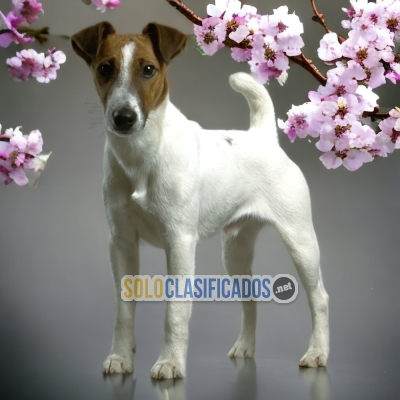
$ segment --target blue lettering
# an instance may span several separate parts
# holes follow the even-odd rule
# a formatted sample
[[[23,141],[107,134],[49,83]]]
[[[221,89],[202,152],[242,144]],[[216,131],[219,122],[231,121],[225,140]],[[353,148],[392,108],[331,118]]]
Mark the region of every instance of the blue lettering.
[[[234,278],[233,283],[232,293],[232,297],[233,299],[236,295],[239,298],[241,298],[240,289],[239,281],[238,278]]]
[[[193,297],[193,292],[192,288],[191,279],[189,278],[187,278],[185,284],[184,297],[186,298],[188,297],[192,299]]]
[[[166,296],[167,298],[171,298],[174,296],[174,292],[173,289],[171,293],[169,293],[169,284],[173,285],[173,279],[169,278],[168,278],[165,283],[166,287]]]
[[[216,278],[209,278],[209,282],[207,283],[209,283],[208,288],[209,286],[209,297],[212,298],[212,291],[216,290],[215,289],[215,288],[212,284],[216,282]]]
[[[194,297],[199,298],[201,298],[203,293],[199,283],[203,281],[199,278],[196,278],[194,281],[194,285],[196,290],[194,294]]]
[[[264,278],[262,281],[262,285],[265,290],[266,291],[262,293],[262,296],[265,298],[269,298],[271,294],[270,292],[270,288],[267,286],[266,281],[270,286],[270,280],[268,278]]]
[[[179,294],[179,280],[180,279],[176,278],[175,279],[176,294],[175,298],[184,298],[184,296]]]
[[[254,278],[252,282],[252,294],[253,298],[259,298],[261,295],[261,282],[259,278]],[[256,287],[257,285],[257,289]]]
[[[246,278],[243,278],[242,281],[242,298],[249,298],[251,295],[251,283],[250,279]],[[246,291],[246,283],[247,285],[247,294]]]
[[[222,281],[222,297],[224,298],[228,298],[230,295],[230,290],[226,291],[228,292],[225,291],[226,287],[226,283],[230,284],[230,280],[228,278],[224,278]]]

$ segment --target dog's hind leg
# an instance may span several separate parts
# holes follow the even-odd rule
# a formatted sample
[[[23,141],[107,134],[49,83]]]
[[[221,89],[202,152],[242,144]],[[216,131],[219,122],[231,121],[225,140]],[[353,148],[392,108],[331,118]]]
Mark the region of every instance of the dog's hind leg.
[[[291,193],[281,197],[281,201],[279,204],[279,211],[275,216],[275,225],[289,250],[307,295],[312,319],[312,332],[308,350],[301,360],[299,366],[310,367],[326,366],[329,350],[328,296],[325,290],[322,279],[320,267],[320,256],[318,244],[312,221],[310,202],[307,186],[298,191],[292,187]]]
[[[263,225],[251,219],[246,221],[242,220],[225,227],[222,232],[223,252],[223,260],[225,269],[229,275],[251,275],[251,267],[253,259],[255,242],[258,234]],[[232,358],[239,357],[253,357],[255,349],[256,319],[256,306],[257,302],[253,301],[243,301],[242,304],[241,330],[238,339],[227,355]]]

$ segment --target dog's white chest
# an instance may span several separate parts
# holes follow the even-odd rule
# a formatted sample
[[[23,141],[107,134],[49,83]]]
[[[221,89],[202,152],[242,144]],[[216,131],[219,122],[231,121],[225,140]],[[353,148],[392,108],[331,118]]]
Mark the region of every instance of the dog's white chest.
[[[136,203],[145,211],[150,211],[150,207],[148,195],[148,191],[146,186],[145,179],[141,179],[135,184],[135,189],[131,196],[132,200]]]
[[[163,227],[158,218],[153,214],[145,210],[137,201],[132,198],[133,204],[133,216],[136,229],[140,238],[146,242],[156,247],[160,248],[164,247],[161,234],[159,233],[163,231]]]

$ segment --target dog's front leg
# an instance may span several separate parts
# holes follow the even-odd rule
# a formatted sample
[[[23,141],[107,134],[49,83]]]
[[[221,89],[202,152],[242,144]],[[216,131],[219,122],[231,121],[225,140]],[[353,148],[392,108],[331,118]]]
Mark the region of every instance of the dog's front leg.
[[[189,320],[191,315],[192,305],[192,301],[168,301],[166,307],[166,313],[164,323],[164,340],[160,354],[158,359],[151,371],[152,378],[159,379],[184,378],[186,374],[186,360],[188,343],[189,327]],[[166,240],[166,250],[168,275],[194,275],[194,269],[195,249],[197,240],[195,235],[173,235],[173,237],[169,236]]]
[[[138,239],[134,232],[131,232],[127,237],[110,234],[109,243],[109,252],[115,288],[115,304],[114,327],[112,343],[110,354],[103,363],[103,373],[129,373],[133,372],[133,363],[136,350],[136,344],[134,334],[134,321],[136,305],[136,301],[126,302],[121,299],[121,280],[124,275],[139,275],[139,262]]]
[[[134,321],[136,301],[126,302],[121,299],[121,279],[126,275],[139,275],[139,237],[135,222],[135,215],[130,197],[131,191],[131,184],[110,152],[105,152],[105,173],[103,185],[103,195],[107,218],[110,229],[109,246],[109,257],[115,285],[115,304],[114,327],[112,343],[110,354],[103,363],[103,373],[131,373],[133,369],[133,362],[136,349],[136,344],[134,334]]]

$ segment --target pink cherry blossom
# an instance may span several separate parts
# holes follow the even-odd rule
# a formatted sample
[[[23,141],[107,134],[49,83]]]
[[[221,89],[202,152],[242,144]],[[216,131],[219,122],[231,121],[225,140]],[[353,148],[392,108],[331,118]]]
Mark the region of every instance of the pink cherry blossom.
[[[15,57],[9,58],[6,62],[9,67],[9,72],[14,79],[18,81],[27,81],[32,74],[34,72],[42,69],[44,60],[44,54],[42,53],[38,54],[35,50],[31,49],[26,50],[22,50],[21,52],[17,52]]]
[[[23,186],[29,183],[29,181],[25,173],[24,169],[20,166],[16,167],[12,167],[12,168],[9,172],[9,178],[15,182],[18,186]]]
[[[331,61],[338,59],[342,57],[341,47],[338,38],[337,34],[335,32],[331,32],[324,35],[324,36],[320,42],[320,46],[318,49],[318,55],[320,59],[326,62]]]
[[[0,47],[7,47],[13,42],[16,44],[26,43],[33,42],[34,38],[27,37],[23,34],[19,33],[8,18],[7,19],[1,11],[0,13],[0,30],[4,30],[9,31],[1,34],[0,35]]]
[[[380,62],[379,65],[369,69],[370,77],[369,75],[368,82],[368,86],[373,89],[374,89],[386,83],[385,74],[385,69]]]
[[[16,178],[15,183],[21,186],[25,185],[28,181],[26,176],[22,168],[20,167],[13,167],[9,161],[4,159],[0,158],[0,180],[6,185],[7,185],[13,182],[15,177]],[[18,171],[15,173],[16,169]],[[21,171],[22,169],[22,173],[21,175]]]
[[[6,18],[9,22],[12,27],[14,28],[18,28],[18,27],[21,23],[25,22],[25,20],[22,16],[18,15],[20,16],[15,15],[15,11],[13,10],[7,14]]]
[[[274,9],[273,15],[269,16],[269,29],[275,32],[276,40],[281,50],[289,56],[293,56],[301,54],[301,48],[305,45],[300,35],[304,32],[304,28],[297,15],[293,14],[288,14],[288,6],[282,6],[277,9]]]
[[[16,81],[27,81],[30,77],[34,77],[39,82],[44,83],[48,83],[52,80],[56,79],[57,75],[57,71],[60,67],[60,65],[66,61],[66,55],[61,51],[55,51],[55,49],[50,49],[46,54],[42,53],[37,53],[34,49],[24,50],[17,52],[16,57],[9,58],[6,62],[9,67],[9,73]]]
[[[301,49],[304,45],[301,35],[304,29],[298,17],[294,14],[288,14],[288,9],[285,5],[274,10],[272,15],[259,15],[256,8],[242,3],[237,0],[215,0],[215,4],[209,4],[207,8],[209,18],[203,19],[202,26],[194,26],[198,44],[206,54],[211,55],[224,46],[223,42],[228,38],[243,45],[239,48],[231,48],[231,54],[233,59],[239,62],[248,61],[252,72],[261,83],[266,83],[272,77],[278,79],[280,84],[284,84],[287,78],[286,72],[289,68],[289,61],[288,56],[293,56],[301,54]]]
[[[398,40],[399,36],[400,26],[400,5],[398,1],[389,1],[391,2],[385,1],[387,2],[383,2],[382,7],[384,10],[384,16],[386,28],[393,34],[395,40]]]
[[[329,151],[325,153],[319,158],[323,164],[327,169],[335,169],[342,165],[342,158],[338,156],[338,154],[333,151]]]
[[[241,9],[242,5],[241,6],[241,1],[237,0],[229,0],[224,11],[224,15],[222,16],[223,20],[227,21],[231,21],[235,17],[233,16],[237,16]]]
[[[352,125],[351,130],[352,136],[350,142],[350,146],[348,147],[361,149],[364,148],[369,148],[371,144],[375,142],[376,133],[370,126],[361,124],[359,121],[355,121]]]
[[[396,109],[394,109],[389,112],[390,117],[380,122],[379,127],[382,131],[382,133],[386,135],[395,146],[396,150],[400,148],[400,112]]]
[[[279,78],[283,71],[289,70],[289,62],[288,58],[280,48],[276,41],[270,36],[254,35],[253,40],[252,59],[249,63],[252,71],[261,83],[267,83],[270,77]]]
[[[323,154],[320,159],[324,166],[328,169],[335,169],[342,165],[350,171],[354,171],[358,169],[365,163],[373,161],[373,157],[368,151],[364,150],[350,149],[352,150],[340,152],[330,151]]]
[[[231,49],[231,55],[234,60],[238,62],[242,62],[246,61],[246,62],[250,61],[252,57],[252,53],[250,49],[246,49],[236,48],[236,47]]]
[[[196,37],[197,41],[199,45],[207,55],[211,55],[215,54],[218,50],[224,47],[223,41],[225,40],[226,36],[226,30],[225,25],[221,19],[217,17],[211,17],[202,20],[202,26],[194,25],[194,30]]]
[[[380,4],[376,4],[372,2],[369,2],[363,6],[361,10],[360,8],[357,13],[353,15],[348,28],[354,30],[359,35],[363,37],[370,42],[373,42],[377,40],[381,40],[383,36],[379,39],[379,35],[384,35],[386,39],[390,40],[390,33],[386,27],[386,14]]]
[[[25,161],[24,166],[27,169],[31,171],[37,172],[42,171],[45,167],[49,157],[51,153],[47,154],[42,154],[36,155],[36,156]]]
[[[6,130],[6,135],[10,135],[10,140],[9,142],[13,149],[19,152],[25,152],[27,144],[27,137],[21,133],[21,127],[18,127],[13,130],[11,129]]]
[[[282,37],[289,34],[290,35],[296,34],[298,35],[302,34],[304,30],[303,26],[298,17],[294,14],[288,14],[288,6],[282,6],[273,10],[273,15],[265,15],[261,17],[260,22],[260,27],[264,34],[274,37]]]
[[[6,185],[10,184],[13,180],[11,179],[9,175],[12,168],[11,165],[0,158],[0,181],[1,181]]]
[[[368,41],[361,37],[356,35],[353,31],[349,31],[349,39],[342,43],[341,49],[343,56],[350,58],[356,61],[366,67],[370,68],[377,65],[381,58],[379,51],[372,47]]]
[[[273,38],[280,50],[289,56],[299,55],[301,52],[301,48],[305,45],[300,35],[303,33],[303,26],[298,17],[294,14],[288,14],[288,9],[285,5],[274,10],[274,15],[269,15],[261,16],[259,20],[259,33],[267,37]]]
[[[60,69],[60,65],[66,61],[66,55],[61,51],[55,51],[55,49],[51,49],[46,53],[46,57],[44,59],[42,68],[32,73],[32,76],[36,78],[38,82],[43,83],[48,83],[52,80],[55,80],[57,76],[57,70]]]
[[[250,31],[247,26],[243,25],[240,25],[236,30],[232,31],[229,35],[230,38],[238,43],[242,42],[245,38],[249,35]]]
[[[315,111],[315,105],[311,103],[306,103],[300,106],[292,106],[292,109],[288,113],[288,118],[286,122],[278,118],[278,125],[288,136],[290,141],[293,142],[297,136],[301,138],[305,138],[308,134],[313,135],[319,135],[318,129],[315,131],[315,127],[311,126],[312,122],[312,116]]]
[[[95,5],[97,10],[104,12],[108,10],[111,10],[119,6],[120,6],[120,0],[92,0],[93,5]]]
[[[373,157],[372,156],[369,152],[365,150],[351,149],[346,153],[346,157],[343,159],[343,163],[344,167],[348,169],[350,171],[354,171],[358,169],[365,163],[373,161]]]
[[[21,131],[21,126],[14,129],[7,129],[4,135],[1,135],[0,148],[0,179],[7,185],[13,181],[20,186],[26,185],[29,181],[26,175],[25,170],[33,171],[38,173],[43,170],[50,155],[51,154],[41,154],[43,143],[42,134],[37,130],[31,131],[30,135],[23,135]],[[1,133],[1,124],[0,131]]]
[[[371,155],[376,156],[387,157],[388,154],[392,153],[395,149],[395,145],[392,141],[390,137],[382,132],[379,132],[376,136],[373,144],[370,145],[371,149],[370,151]]]
[[[328,71],[327,76],[327,82],[325,86],[321,86],[318,88],[318,92],[325,96],[331,95],[344,96],[349,93],[355,93],[358,85],[357,81],[353,79],[352,74],[349,74],[347,69],[344,65],[340,63],[336,63],[337,67]]]
[[[220,18],[226,10],[229,2],[231,1],[229,0],[215,0],[215,5],[210,3],[207,7],[207,14],[211,17],[216,17]]]
[[[350,0],[351,7],[342,10],[347,14],[348,20],[342,21],[342,26],[348,30],[348,39],[340,38],[333,32],[328,33],[322,38],[318,51],[319,58],[329,64],[336,63],[327,73],[327,82],[308,94],[309,101],[299,106],[293,106],[288,112],[286,121],[278,119],[278,125],[293,143],[296,137],[303,138],[308,136],[319,138],[315,146],[324,153],[320,159],[327,168],[336,168],[341,165],[353,172],[377,156],[386,156],[400,146],[400,110],[394,110],[388,119],[376,125],[364,114],[377,111],[379,107],[377,102],[379,97],[373,90],[386,83],[386,78],[394,83],[400,80],[400,54],[394,53],[394,41],[400,41],[400,0],[379,0],[372,2],[365,0]],[[232,58],[239,62],[247,61],[255,77],[262,83],[268,83],[270,78],[276,78],[281,85],[286,81],[289,64],[289,57],[300,55],[304,43],[302,39],[303,26],[296,14],[289,14],[288,7],[282,6],[274,10],[272,15],[259,15],[254,7],[245,5],[237,0],[215,0],[215,4],[211,4],[206,8],[210,17],[203,21],[203,27],[194,27],[198,42],[206,54],[213,54],[222,47],[226,37],[242,45],[231,49]]]
[[[340,62],[336,65],[339,65],[343,67],[342,73],[345,80],[350,79],[354,79],[358,81],[362,81],[367,79],[367,74],[364,68],[358,63],[352,60],[349,60],[346,65],[342,62]]]
[[[281,75],[283,71],[279,69],[271,62],[264,62],[262,63],[254,63],[250,64],[252,73],[253,73],[255,77],[260,83],[264,84],[268,82],[270,78],[279,78]]]
[[[35,22],[38,18],[38,14],[43,11],[42,5],[39,1],[35,0],[13,0],[14,8],[12,12],[15,16],[21,18],[21,23],[25,23],[31,24]]]
[[[393,71],[388,71],[385,75],[386,78],[390,80],[393,84],[396,84],[399,80],[400,82],[400,74],[392,70]]]
[[[42,152],[43,142],[42,136],[40,131],[38,130],[33,130],[28,136],[27,140],[26,151],[27,152],[32,155],[37,155]]]
[[[217,1],[215,6],[209,5],[210,14],[209,15],[218,17],[224,21],[226,29],[226,34],[233,40],[239,43],[248,37],[252,30],[250,20],[257,18],[257,9],[251,6],[243,5],[237,0],[229,0],[227,3]]]
[[[377,101],[379,97],[376,93],[373,92],[371,88],[367,88],[367,87],[363,85],[359,85],[356,90],[356,94],[358,95],[359,100],[363,102],[364,111],[372,112],[377,107],[378,107]]]
[[[337,62],[336,67],[328,71],[326,85],[319,87],[317,92],[310,91],[309,96],[310,102],[299,107],[293,106],[288,113],[288,120],[284,122],[279,120],[278,125],[288,136],[292,142],[296,136],[303,137],[309,136],[319,137],[316,147],[321,151],[325,153],[320,159],[327,168],[336,168],[342,165],[349,170],[353,171],[359,168],[366,162],[372,161],[375,155],[388,153],[389,147],[382,140],[377,141],[375,132],[371,127],[360,122],[361,117],[364,111],[372,111],[377,105],[376,101],[378,97],[371,89],[364,86],[369,79],[367,74],[362,67],[356,61],[348,61],[347,63]],[[373,72],[369,71],[369,78]]]

